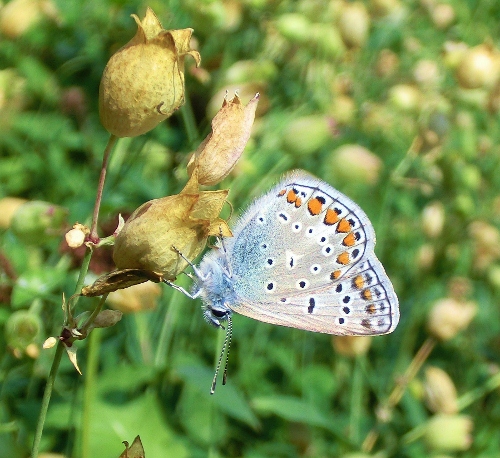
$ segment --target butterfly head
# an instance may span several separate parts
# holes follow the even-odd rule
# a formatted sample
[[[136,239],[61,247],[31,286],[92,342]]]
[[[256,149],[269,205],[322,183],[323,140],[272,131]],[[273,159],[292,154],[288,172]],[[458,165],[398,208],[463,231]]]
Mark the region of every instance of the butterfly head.
[[[207,322],[215,327],[222,327],[222,322],[227,321],[232,313],[228,306],[223,303],[218,303],[216,304],[205,304],[203,307],[203,313],[204,317]]]

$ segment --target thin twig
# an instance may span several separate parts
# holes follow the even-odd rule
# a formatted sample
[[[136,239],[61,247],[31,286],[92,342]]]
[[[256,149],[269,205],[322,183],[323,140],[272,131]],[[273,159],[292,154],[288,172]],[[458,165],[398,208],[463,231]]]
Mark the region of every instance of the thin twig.
[[[111,134],[105,149],[104,151],[102,165],[97,189],[97,193],[95,203],[92,221],[91,231],[89,237],[91,242],[98,243],[99,239],[97,232],[97,226],[99,213],[102,197],[106,175],[110,154],[117,140],[116,136]]]

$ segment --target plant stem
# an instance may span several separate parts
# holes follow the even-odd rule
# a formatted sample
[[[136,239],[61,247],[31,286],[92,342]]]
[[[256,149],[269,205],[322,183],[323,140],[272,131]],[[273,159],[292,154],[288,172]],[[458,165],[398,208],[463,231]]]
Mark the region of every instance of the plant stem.
[[[434,348],[437,342],[433,337],[428,337],[424,342],[413,359],[403,375],[400,379],[387,399],[381,406],[380,410],[380,414],[377,423],[387,422],[391,418],[393,409],[400,401],[408,385],[414,378]],[[367,435],[362,445],[362,451],[366,453],[370,453],[378,438],[379,434],[376,425]]]
[[[56,350],[45,388],[42,400],[41,408],[35,433],[31,454],[31,458],[37,458],[45,420],[57,372],[64,349],[63,343],[59,340]]]
[[[188,138],[188,143],[190,147],[195,144],[196,140],[199,138],[199,134],[196,123],[195,118],[190,101],[189,97],[187,93],[185,93],[185,104],[181,107],[180,112]]]
[[[91,242],[98,243],[99,239],[97,232],[97,225],[99,212],[101,203],[105,180],[110,154],[117,140],[116,136],[111,134],[103,154],[103,160],[97,189],[97,193],[95,203],[92,221],[91,231],[89,237]]]

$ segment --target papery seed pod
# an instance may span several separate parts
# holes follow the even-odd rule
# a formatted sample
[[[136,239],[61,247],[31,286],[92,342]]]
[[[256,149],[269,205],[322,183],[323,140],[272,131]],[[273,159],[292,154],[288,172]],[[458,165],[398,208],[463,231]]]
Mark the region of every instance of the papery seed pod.
[[[364,3],[358,1],[351,3],[345,3],[340,13],[338,20],[338,24],[342,38],[347,46],[352,47],[362,47],[366,41],[368,37],[370,25],[370,17]]]
[[[458,67],[456,75],[459,83],[463,88],[472,89],[476,88],[491,87],[498,81],[500,74],[500,65],[498,52],[488,45],[482,44],[470,49],[464,54]]]
[[[323,146],[328,140],[333,138],[335,131],[333,119],[323,115],[310,115],[301,117],[291,121],[284,129],[282,137],[283,147],[289,152],[298,156],[308,155],[313,153]]]
[[[192,56],[198,66],[201,60],[198,51],[190,49],[190,40],[193,30],[187,29],[166,31],[162,28],[161,24],[152,10],[148,8],[144,18],[141,22],[136,15],[132,15],[138,26],[137,32],[133,39],[113,55],[106,66],[101,80],[99,98],[99,111],[102,124],[110,133],[119,137],[128,137],[140,135],[152,129],[168,117],[184,103],[184,60],[186,55]]]
[[[458,412],[457,397],[457,392],[454,383],[446,372],[437,367],[430,366],[425,371],[425,381],[424,385],[426,406],[434,413],[454,414]]]
[[[132,214],[116,237],[113,254],[114,262],[119,269],[142,269],[153,272],[167,279],[173,279],[188,265],[175,250],[176,249],[189,259],[195,259],[204,248],[208,237],[214,235],[230,236],[231,234],[226,222],[220,219],[219,215],[228,194],[227,190],[192,193],[181,192],[180,194],[153,200],[142,205]]]
[[[124,313],[138,312],[142,311],[155,309],[162,291],[162,289],[158,284],[150,282],[146,282],[112,292],[108,296],[106,300],[109,306]]]
[[[28,201],[25,199],[13,197],[5,197],[0,200],[0,229],[5,229],[9,228],[13,217],[18,208],[22,205]]]
[[[422,214],[422,227],[423,231],[427,236],[431,238],[435,238],[439,236],[442,232],[444,226],[445,220],[445,209],[443,204],[438,201],[430,203],[423,209]]]
[[[348,144],[339,147],[332,152],[329,158],[329,167],[333,175],[340,180],[347,183],[356,182],[372,185],[378,181],[383,164],[380,158],[363,146],[355,144]]]
[[[473,423],[469,416],[463,415],[455,415],[439,414],[432,417],[425,425],[424,440],[427,446],[432,450],[446,452],[461,451],[469,449],[472,443],[472,439],[471,432],[473,428]]]
[[[371,345],[371,336],[332,336],[332,342],[335,352],[341,355],[349,357],[354,357],[362,355],[367,353]]]
[[[422,94],[418,88],[414,86],[406,84],[398,84],[390,88],[388,98],[391,104],[395,107],[403,111],[419,111],[422,101]]]
[[[37,338],[42,329],[42,323],[39,316],[27,310],[19,310],[11,314],[5,325],[5,339],[7,343],[11,348],[23,351]]]
[[[456,16],[454,8],[451,4],[444,3],[440,3],[430,8],[430,15],[433,22],[438,29],[445,29],[449,27],[455,20]]]
[[[44,17],[51,17],[56,20],[58,16],[57,11],[53,3],[48,0],[12,0],[0,9],[0,32],[5,36],[14,39],[22,35],[38,22]]]
[[[259,101],[259,94],[256,94],[245,107],[236,94],[232,100],[225,99],[222,107],[212,120],[212,131],[201,144],[188,165],[188,172],[190,177],[196,168],[198,183],[202,185],[214,185],[220,182],[228,175],[243,152],[246,145],[249,140],[257,106]]]
[[[428,331],[435,337],[441,340],[448,340],[452,338],[459,332],[467,328],[470,323],[477,313],[477,304],[471,301],[467,302],[458,301],[452,298],[444,298],[435,302],[432,307],[428,316],[427,325]]]
[[[51,238],[59,236],[62,232],[66,224],[66,220],[68,212],[65,208],[45,202],[39,201],[29,201],[18,207],[13,216],[11,221],[10,228],[19,239],[24,243],[38,245],[42,244]]]

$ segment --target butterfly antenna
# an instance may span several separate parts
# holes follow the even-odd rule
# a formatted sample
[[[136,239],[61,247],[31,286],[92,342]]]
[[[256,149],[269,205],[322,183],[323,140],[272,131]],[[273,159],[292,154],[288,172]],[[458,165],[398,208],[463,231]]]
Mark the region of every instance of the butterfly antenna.
[[[226,356],[225,366],[223,374],[223,385],[226,385],[228,367],[229,355],[231,345],[232,337],[232,320],[230,315],[228,315],[227,335],[228,339],[227,349]]]
[[[228,320],[228,324],[226,329],[226,333],[224,341],[218,361],[212,383],[210,394],[214,394],[216,386],[218,373],[219,373],[222,362],[222,360],[226,350],[226,346],[229,350],[232,334],[232,324],[231,317],[232,316],[228,315],[227,320]],[[226,357],[226,361],[224,373],[223,378],[223,384],[225,384],[227,376],[227,355]]]

